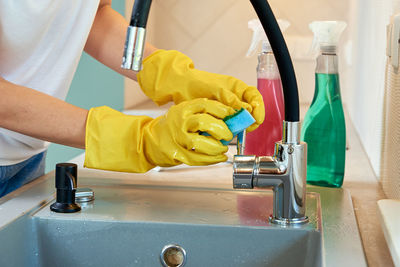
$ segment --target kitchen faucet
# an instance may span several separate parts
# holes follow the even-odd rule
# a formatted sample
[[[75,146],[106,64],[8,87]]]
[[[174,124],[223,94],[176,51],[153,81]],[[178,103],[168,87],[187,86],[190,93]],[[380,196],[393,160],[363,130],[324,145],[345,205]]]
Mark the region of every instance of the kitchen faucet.
[[[285,119],[283,123],[283,134],[282,141],[275,143],[275,152],[273,156],[260,156],[242,155],[243,145],[238,146],[238,155],[234,156],[233,167],[233,187],[238,189],[243,188],[248,189],[255,188],[272,188],[274,195],[273,213],[269,220],[273,223],[282,224],[300,224],[309,221],[305,214],[306,186],[306,168],[307,146],[304,142],[300,142],[299,104],[297,84],[292,62],[287,47],[272,10],[266,0],[250,0],[266,33],[275,56],[280,73],[284,95],[285,109]],[[135,0],[130,23],[127,33],[123,58],[122,68],[137,71],[141,71],[146,29],[145,29],[152,0]]]
[[[283,121],[283,136],[282,141],[275,143],[275,151],[273,156],[235,155],[233,162],[233,187],[239,189],[266,188],[272,188],[273,192],[273,213],[270,218],[270,222],[284,225],[289,224],[299,224],[307,222],[308,218],[305,215],[306,183],[306,167],[307,147],[306,143],[300,141],[300,122],[289,122]]]

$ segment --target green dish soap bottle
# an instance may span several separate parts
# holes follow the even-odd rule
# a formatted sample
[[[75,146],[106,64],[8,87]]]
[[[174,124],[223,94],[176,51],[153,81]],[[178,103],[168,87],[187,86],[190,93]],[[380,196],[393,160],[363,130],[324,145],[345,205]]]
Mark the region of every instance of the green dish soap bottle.
[[[341,187],[343,183],[345,165],[346,135],[345,121],[340,91],[338,68],[338,59],[336,54],[336,50],[339,38],[346,26],[346,22],[332,21],[316,21],[310,24],[310,28],[314,33],[314,48],[319,45],[320,52],[317,58],[317,63],[315,77],[315,93],[310,107],[305,116],[301,133],[301,140],[307,143],[308,147],[307,160],[307,183],[320,186],[333,187]]]

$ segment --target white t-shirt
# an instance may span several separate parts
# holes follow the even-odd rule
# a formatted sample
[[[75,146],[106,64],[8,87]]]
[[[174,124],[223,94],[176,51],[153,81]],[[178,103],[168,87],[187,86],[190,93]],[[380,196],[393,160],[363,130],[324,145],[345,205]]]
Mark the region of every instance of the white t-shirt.
[[[99,4],[99,0],[0,0],[0,76],[13,83],[31,88],[64,100],[67,94],[90,30]],[[15,164],[23,161],[43,151],[48,147],[49,143],[8,130],[0,128],[0,166]]]

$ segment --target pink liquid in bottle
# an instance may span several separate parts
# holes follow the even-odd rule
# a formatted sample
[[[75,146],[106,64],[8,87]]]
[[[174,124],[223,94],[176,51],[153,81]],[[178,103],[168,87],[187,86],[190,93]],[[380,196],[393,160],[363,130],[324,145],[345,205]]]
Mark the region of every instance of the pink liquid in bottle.
[[[252,132],[246,134],[245,153],[247,155],[266,156],[272,156],[274,152],[274,143],[282,139],[282,125],[284,118],[284,105],[282,87],[280,79],[269,79],[259,78],[257,81],[257,87],[263,97],[265,108],[265,120],[257,129]]]

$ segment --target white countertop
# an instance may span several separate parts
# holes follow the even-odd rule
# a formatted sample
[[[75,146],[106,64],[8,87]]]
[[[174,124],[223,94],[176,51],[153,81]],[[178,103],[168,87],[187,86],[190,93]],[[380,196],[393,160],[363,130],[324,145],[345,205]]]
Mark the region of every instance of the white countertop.
[[[378,205],[380,214],[380,219],[382,223],[383,229],[384,234],[390,250],[392,257],[395,266],[400,266],[400,200],[387,199],[383,199],[378,201]]]
[[[394,265],[390,255],[389,249],[386,243],[379,219],[379,214],[377,201],[386,198],[380,185],[374,174],[371,165],[354,128],[350,121],[347,117],[347,139],[349,148],[346,152],[346,167],[343,188],[349,190],[351,194],[358,225],[365,253],[369,266],[380,266],[389,267]],[[159,181],[178,182],[182,183],[195,184],[197,183],[224,184],[224,186],[232,186],[232,177],[228,175],[223,175],[219,172],[226,174],[226,169],[232,167],[225,163],[215,165],[202,167],[192,167],[193,171],[190,176],[178,174],[186,172],[174,172],[172,168],[169,172],[162,169],[155,169],[146,174],[140,176],[152,182]],[[49,188],[54,188],[54,183],[53,179],[47,179],[54,173],[50,173],[45,176],[36,180],[31,183],[1,199],[0,205],[12,205],[16,208],[14,213],[17,213],[31,205],[34,195],[40,195],[40,192],[32,192],[24,189],[35,186],[39,183],[43,183],[43,189],[45,192]],[[76,163],[81,167],[80,171],[80,175],[89,177],[92,173],[97,177],[108,177],[112,172],[112,176],[122,180],[133,179],[139,179],[138,175],[132,174],[103,171],[83,168],[84,155],[81,155],[70,161]],[[155,111],[149,114],[146,106],[142,114],[157,116],[165,111],[168,107],[162,107],[162,111]],[[14,217],[15,214],[6,214],[3,213],[1,218],[0,225],[6,222],[8,218]],[[13,197],[18,195],[23,197],[24,203],[16,203]],[[302,107],[302,113],[303,117],[307,107]],[[221,179],[215,179],[215,174],[218,174]],[[173,168],[187,168],[184,166],[179,166]],[[129,114],[140,114],[136,112],[134,113],[129,112]],[[152,175],[155,171],[159,175]],[[154,109],[159,109],[159,107],[154,107]]]
[[[387,243],[386,243],[379,217],[377,201],[386,198],[381,186],[374,173],[369,160],[360,141],[356,131],[349,118],[346,113],[346,132],[348,149],[346,152],[346,167],[343,188],[348,189],[351,194],[360,233],[363,243],[364,250],[369,266],[387,267],[394,266]],[[231,184],[231,176],[225,180],[213,181],[211,173],[223,169],[218,165],[206,167],[196,167],[196,174],[191,177],[183,177],[172,175],[166,170],[158,179],[172,180],[189,182],[204,181]],[[158,116],[164,113],[168,107],[157,107],[155,104],[147,102],[138,107],[138,110],[130,110],[125,113],[139,115],[147,114],[151,116]],[[94,172],[98,175],[102,175],[107,176],[110,172],[84,169],[84,174],[89,175]],[[71,161],[83,168],[84,155],[81,155]],[[308,106],[301,105],[301,114],[304,118]],[[117,175],[123,179],[128,175],[122,173]],[[160,171],[160,169],[156,169],[149,172]],[[153,179],[150,173],[148,178]],[[236,153],[231,148],[231,153]],[[177,169],[183,167],[173,167]]]

